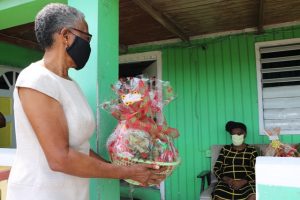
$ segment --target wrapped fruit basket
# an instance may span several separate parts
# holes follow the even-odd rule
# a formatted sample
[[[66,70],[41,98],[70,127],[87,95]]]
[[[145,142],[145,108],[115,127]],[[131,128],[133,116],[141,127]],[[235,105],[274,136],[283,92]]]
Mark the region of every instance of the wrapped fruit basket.
[[[180,162],[180,158],[177,150],[174,145],[173,140],[179,136],[177,129],[169,127],[162,113],[162,109],[175,98],[172,88],[168,82],[159,80],[154,78],[150,79],[146,78],[121,78],[118,82],[111,86],[116,95],[116,97],[102,104],[102,108],[112,114],[119,122],[113,133],[109,136],[107,143],[108,152],[113,163],[119,165],[128,166],[139,163],[154,164],[167,168],[161,174],[169,176]],[[139,183],[132,180],[124,180],[135,185],[139,185]]]

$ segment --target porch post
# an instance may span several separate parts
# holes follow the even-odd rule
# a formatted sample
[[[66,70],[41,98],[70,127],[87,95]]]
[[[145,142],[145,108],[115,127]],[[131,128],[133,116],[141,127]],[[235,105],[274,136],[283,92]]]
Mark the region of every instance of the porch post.
[[[79,83],[90,103],[97,118],[97,130],[94,136],[91,140],[91,144],[92,148],[108,160],[108,155],[106,149],[106,142],[107,138],[117,123],[109,114],[103,111],[97,106],[111,97],[111,93],[110,84],[115,82],[118,77],[118,63],[119,25],[119,0],[68,0],[68,5],[75,7],[84,13],[89,26],[89,30],[93,37],[91,43],[92,52],[86,67],[79,72],[72,72],[72,77]],[[90,200],[120,200],[120,186],[118,180],[106,179],[92,179],[90,187]]]

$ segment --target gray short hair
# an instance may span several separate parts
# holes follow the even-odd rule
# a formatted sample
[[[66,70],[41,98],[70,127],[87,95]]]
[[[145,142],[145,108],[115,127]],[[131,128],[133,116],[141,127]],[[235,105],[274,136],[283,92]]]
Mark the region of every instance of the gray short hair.
[[[37,15],[35,19],[35,33],[38,43],[43,50],[48,48],[51,47],[54,41],[53,38],[53,34],[60,31],[63,27],[68,28],[75,27],[78,22],[80,21],[84,21],[84,14],[76,9],[67,5],[58,3],[52,3],[47,5],[37,14]]]

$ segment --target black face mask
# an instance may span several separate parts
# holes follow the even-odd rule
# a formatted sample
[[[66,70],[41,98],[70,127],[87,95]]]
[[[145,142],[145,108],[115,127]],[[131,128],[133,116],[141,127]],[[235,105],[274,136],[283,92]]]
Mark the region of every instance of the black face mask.
[[[89,42],[77,36],[76,35],[74,41],[71,46],[67,47],[66,50],[68,54],[73,60],[76,65],[75,69],[78,70],[82,69],[85,65],[88,60],[90,55],[91,49]]]

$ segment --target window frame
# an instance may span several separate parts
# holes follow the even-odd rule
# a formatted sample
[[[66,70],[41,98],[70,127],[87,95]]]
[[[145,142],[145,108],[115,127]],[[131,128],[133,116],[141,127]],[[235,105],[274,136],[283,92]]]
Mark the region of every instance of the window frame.
[[[0,151],[0,158],[1,156],[0,162],[0,166],[11,166],[13,162],[15,156],[16,150],[16,148],[15,147],[3,148],[1,146]],[[8,65],[4,65],[0,64],[0,76],[5,73],[9,71],[12,71],[20,73],[23,69],[24,68],[13,67]],[[12,125],[13,123],[12,131],[15,132],[14,127],[14,120],[13,116],[9,120],[13,122]],[[13,92],[13,88],[11,88],[11,92]],[[14,97],[12,96],[11,96],[12,99]],[[11,114],[14,115],[13,113]],[[11,94],[13,95],[13,93]],[[15,80],[16,82],[16,79]]]
[[[259,123],[259,134],[262,135],[266,135],[265,133],[263,113],[263,103],[262,88],[263,90],[262,81],[261,62],[260,63],[261,56],[260,52],[260,48],[267,47],[278,46],[283,45],[287,45],[291,44],[300,43],[300,38],[293,38],[293,39],[273,40],[274,41],[256,42],[255,45],[256,64],[257,82],[258,102]],[[292,131],[287,131],[281,132],[281,135],[289,135],[300,134],[300,130],[294,130]]]

